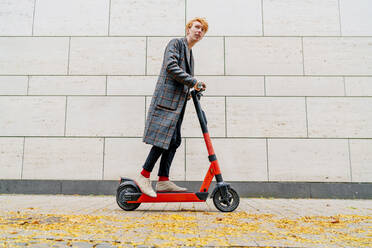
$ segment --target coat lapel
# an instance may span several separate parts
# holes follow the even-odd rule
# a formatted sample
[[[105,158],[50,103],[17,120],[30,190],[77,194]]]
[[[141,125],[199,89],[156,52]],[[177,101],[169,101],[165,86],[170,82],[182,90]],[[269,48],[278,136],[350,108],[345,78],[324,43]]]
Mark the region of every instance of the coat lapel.
[[[191,75],[194,76],[194,60],[192,52],[192,50],[190,50],[190,55],[191,59],[190,63]]]
[[[193,71],[191,65],[191,64],[187,55],[188,44],[187,41],[186,37],[183,38],[184,48],[184,56],[186,59],[187,64],[190,71],[191,72]],[[190,49],[190,55],[192,59],[192,52]]]

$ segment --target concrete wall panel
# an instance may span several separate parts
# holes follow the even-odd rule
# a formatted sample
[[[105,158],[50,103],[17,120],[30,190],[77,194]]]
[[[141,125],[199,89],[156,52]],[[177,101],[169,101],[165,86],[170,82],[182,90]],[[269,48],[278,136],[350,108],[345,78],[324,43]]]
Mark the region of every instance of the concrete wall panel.
[[[209,29],[206,35],[221,36],[227,35],[228,36],[262,35],[262,21],[261,0],[255,0],[248,1],[242,0],[233,0],[229,1],[219,0],[206,0],[202,1],[194,0],[187,0],[186,3],[186,19],[190,20],[195,17],[205,17],[210,25]]]
[[[23,173],[23,179],[74,179],[85,180],[89,179],[94,180],[102,179],[103,159],[103,138],[98,138],[26,138],[25,145],[25,149]]]
[[[0,95],[27,95],[28,80],[28,76],[0,76]]]
[[[0,138],[0,179],[21,179],[21,175],[23,155],[23,146],[24,138]]]
[[[68,97],[67,110],[66,133],[67,136],[140,136],[143,134],[144,124],[144,106],[145,102],[144,97],[96,97]]]
[[[274,35],[285,36],[332,36],[340,34],[338,0],[311,0],[307,1],[285,0],[263,0],[264,26],[264,34],[270,36]]]
[[[204,95],[209,96],[209,95],[214,96],[264,96],[264,77],[254,76],[197,76],[197,79],[205,82],[207,86],[207,90],[205,91]]]
[[[2,0],[0,3],[0,36],[14,36],[21,35],[28,36],[32,35],[32,26],[33,18],[34,6],[35,0],[16,0],[18,1],[10,0]]]
[[[34,26],[34,35],[43,36],[72,36],[95,35],[108,35],[109,13],[109,0],[66,0],[62,1],[56,0],[38,0],[36,3]]]
[[[66,37],[55,38],[57,37],[0,37],[0,74],[7,75],[32,75],[37,74],[41,75],[60,74],[66,74],[68,66],[68,59],[69,39]]]
[[[340,0],[340,16],[342,32],[342,36],[372,36],[372,28],[371,30],[372,22],[372,2],[368,0],[356,0],[352,1],[346,0]]]
[[[158,77],[156,76],[109,76],[107,79],[107,95],[151,95],[154,93],[155,87]]]
[[[325,182],[329,182],[333,181],[340,182],[351,182],[348,149],[348,141],[343,139],[324,140],[320,139],[269,139],[268,141],[269,181],[302,181]]]
[[[69,73],[75,75],[142,75],[145,71],[145,52],[146,42],[144,37],[101,37],[89,38],[85,37],[83,38],[71,38]]]
[[[344,38],[346,37],[338,38],[311,38],[305,37],[303,39],[304,53],[304,63],[305,75],[372,75],[372,38]]]
[[[345,80],[345,84],[346,96],[372,96],[372,77],[346,77]]]
[[[277,37],[226,37],[225,45],[226,75],[303,75],[303,64],[301,39],[293,37],[289,38]]]
[[[371,109],[372,103],[372,98],[335,98],[315,98],[308,98],[307,103],[309,137],[336,138],[372,138],[372,113]]]
[[[29,95],[105,95],[106,83],[106,77],[102,76],[31,76],[29,84]]]
[[[145,36],[165,36],[169,35],[172,36],[185,35],[185,0],[128,0],[124,1],[116,0],[111,0],[110,35]]]
[[[266,145],[265,139],[212,139],[212,141],[224,180],[229,181],[267,181]],[[204,179],[206,173],[209,167],[208,153],[203,139],[187,139],[186,148],[186,180],[195,180],[199,181]]]
[[[196,44],[192,49],[195,62],[194,67],[195,75],[224,75],[224,42],[222,37],[205,37],[201,42]]]
[[[225,137],[225,97],[203,97],[200,102],[202,108],[206,115],[208,129],[211,137]],[[202,131],[200,125],[195,109],[192,99],[190,99],[187,104],[186,110],[182,127],[182,135],[186,137],[203,137]]]
[[[299,77],[294,76],[294,77],[265,77],[266,91],[267,96],[344,96],[344,82],[342,77]]]
[[[65,109],[66,101],[65,97],[53,97],[51,96],[39,97],[9,96],[0,97],[0,136],[59,136],[64,134],[65,118]]]
[[[279,98],[251,97],[227,97],[226,107],[227,111],[227,137],[306,137],[306,119],[305,102],[304,98],[287,98],[283,97]]]
[[[361,140],[355,139],[357,140],[350,140],[350,158],[352,170],[352,182],[372,182],[372,140],[370,139]]]

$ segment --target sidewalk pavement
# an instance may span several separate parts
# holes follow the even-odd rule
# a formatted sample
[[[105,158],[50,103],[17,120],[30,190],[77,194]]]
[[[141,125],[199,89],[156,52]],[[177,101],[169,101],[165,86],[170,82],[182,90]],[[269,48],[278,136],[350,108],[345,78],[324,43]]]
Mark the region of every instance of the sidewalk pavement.
[[[205,203],[143,203],[136,211],[126,212],[118,207],[114,196],[45,195],[0,195],[0,247],[94,247],[98,248],[111,247],[223,247],[231,246],[258,247],[372,247],[372,200],[285,199],[242,198],[238,209],[231,213],[218,212],[210,199]]]

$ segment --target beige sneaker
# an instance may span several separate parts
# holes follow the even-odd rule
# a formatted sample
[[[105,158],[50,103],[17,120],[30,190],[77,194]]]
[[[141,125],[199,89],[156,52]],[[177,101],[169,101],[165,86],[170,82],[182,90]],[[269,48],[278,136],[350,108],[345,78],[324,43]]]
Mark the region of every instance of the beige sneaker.
[[[157,195],[153,189],[151,185],[151,183],[150,178],[147,178],[140,174],[135,181],[139,187],[142,192],[143,193],[151,197],[156,197]]]
[[[170,181],[158,181],[156,185],[156,191],[160,192],[163,191],[169,191],[174,192],[185,191],[188,189],[186,188],[180,187],[178,186],[174,183]]]

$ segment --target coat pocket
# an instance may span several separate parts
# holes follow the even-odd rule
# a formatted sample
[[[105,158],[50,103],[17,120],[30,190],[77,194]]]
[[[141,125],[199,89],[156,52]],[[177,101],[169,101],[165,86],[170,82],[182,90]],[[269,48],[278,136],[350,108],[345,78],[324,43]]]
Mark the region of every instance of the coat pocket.
[[[182,87],[181,89],[171,84],[165,84],[165,86],[163,90],[160,94],[159,96],[160,98],[157,105],[159,107],[170,110],[174,110],[177,109],[179,102],[180,97],[182,93]]]

